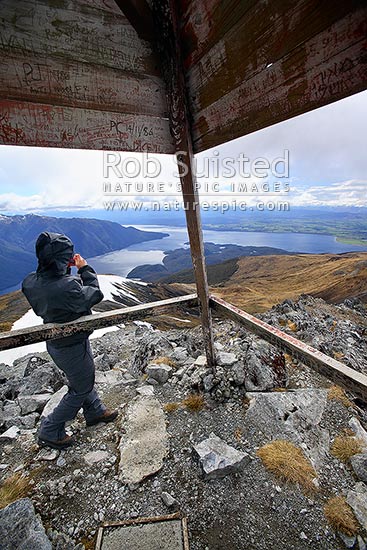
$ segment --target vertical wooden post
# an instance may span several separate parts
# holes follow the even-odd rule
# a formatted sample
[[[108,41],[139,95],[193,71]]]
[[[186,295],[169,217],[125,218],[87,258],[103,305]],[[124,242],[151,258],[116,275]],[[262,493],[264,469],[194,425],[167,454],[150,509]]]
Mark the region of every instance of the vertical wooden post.
[[[191,134],[189,123],[184,75],[179,38],[176,4],[175,0],[162,0],[153,3],[153,14],[157,30],[156,43],[159,54],[166,86],[171,132],[174,138],[180,177],[193,265],[201,314],[203,334],[208,366],[215,367],[215,362],[211,314],[209,304],[209,295],[206,270],[198,191],[196,185],[196,180],[193,169],[193,154]]]

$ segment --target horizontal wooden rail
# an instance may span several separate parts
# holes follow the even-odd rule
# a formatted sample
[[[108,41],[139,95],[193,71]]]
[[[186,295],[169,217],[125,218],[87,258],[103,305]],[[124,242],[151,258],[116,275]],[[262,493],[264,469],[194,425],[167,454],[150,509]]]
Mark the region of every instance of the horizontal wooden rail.
[[[233,319],[242,324],[250,331],[271,343],[290,353],[303,363],[313,368],[323,375],[337,384],[352,392],[367,403],[367,376],[326,355],[318,350],[301,341],[270,325],[217,297],[211,296],[210,301],[211,307],[225,316]]]
[[[0,351],[23,346],[39,342],[69,336],[87,330],[103,328],[116,325],[128,319],[140,317],[157,308],[171,306],[179,306],[181,305],[194,306],[198,305],[197,294],[192,294],[173,298],[110,311],[81,317],[76,320],[65,323],[51,323],[0,333]]]

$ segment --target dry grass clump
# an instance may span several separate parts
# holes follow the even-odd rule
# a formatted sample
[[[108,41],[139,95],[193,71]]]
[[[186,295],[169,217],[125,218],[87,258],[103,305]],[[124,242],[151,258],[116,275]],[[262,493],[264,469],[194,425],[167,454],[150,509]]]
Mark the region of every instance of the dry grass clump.
[[[304,455],[301,449],[289,441],[283,440],[276,440],[260,448],[257,452],[265,467],[273,473],[280,479],[298,484],[308,493],[315,492],[316,490],[313,480],[317,475],[312,465]]]
[[[341,402],[345,407],[349,407],[353,406],[353,404],[348,398],[345,392],[340,386],[335,385],[330,387],[327,395],[327,399],[330,400],[336,400]]]
[[[346,436],[338,436],[335,438],[330,450],[333,455],[337,458],[343,462],[348,462],[350,458],[356,454],[363,452],[364,444],[362,439],[351,436]]]
[[[241,428],[237,428],[234,433],[234,435],[237,441],[240,442],[241,442],[242,438],[243,432]]]
[[[168,357],[164,356],[160,357],[159,357],[151,361],[155,362],[153,363],[158,365],[160,364],[164,364],[169,366],[173,368],[176,368],[177,365],[176,364],[173,360]]]
[[[201,394],[191,394],[188,396],[182,401],[182,405],[186,408],[193,412],[197,412],[203,409],[205,403],[204,396]]]
[[[298,327],[296,323],[289,320],[287,320],[287,326],[292,332],[296,332],[298,331]]]
[[[358,523],[351,508],[347,503],[345,497],[339,496],[329,499],[324,508],[324,513],[328,522],[336,531],[340,531],[349,536],[355,535],[359,529]]]
[[[26,497],[29,493],[31,489],[31,481],[29,477],[21,476],[23,475],[19,472],[5,479],[0,488],[0,509],[1,509],[21,498]]]
[[[164,410],[169,413],[174,411],[178,409],[180,406],[180,404],[176,402],[168,402],[170,403],[166,403],[163,407]]]

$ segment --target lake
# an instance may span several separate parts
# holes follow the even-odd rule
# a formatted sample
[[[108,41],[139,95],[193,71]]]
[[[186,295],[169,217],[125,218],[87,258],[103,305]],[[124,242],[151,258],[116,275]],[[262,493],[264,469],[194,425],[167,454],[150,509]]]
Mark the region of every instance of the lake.
[[[169,233],[169,237],[164,238],[133,245],[127,248],[87,259],[97,272],[103,274],[113,274],[125,277],[136,266],[146,264],[160,264],[168,250],[187,246],[188,236],[186,227],[178,227],[145,225],[143,226],[135,226],[137,229]],[[283,249],[292,252],[315,253],[342,253],[356,250],[361,251],[367,251],[367,247],[346,244],[337,242],[335,237],[327,235],[309,234],[281,233],[249,232],[223,231],[204,230],[204,241],[219,244],[235,244],[245,246],[266,246]],[[0,295],[19,289],[20,283],[0,291]]]
[[[335,237],[327,235],[282,233],[248,232],[204,230],[204,241],[219,244],[235,244],[245,246],[266,246],[283,249],[292,252],[315,253],[339,253],[353,251],[367,251],[367,247],[346,244],[337,242]],[[125,276],[137,265],[150,264],[161,264],[166,251],[186,246],[188,236],[186,228],[159,226],[136,226],[137,229],[169,233],[169,237],[164,238],[133,245],[125,249],[88,259],[91,265],[100,273],[107,273]]]

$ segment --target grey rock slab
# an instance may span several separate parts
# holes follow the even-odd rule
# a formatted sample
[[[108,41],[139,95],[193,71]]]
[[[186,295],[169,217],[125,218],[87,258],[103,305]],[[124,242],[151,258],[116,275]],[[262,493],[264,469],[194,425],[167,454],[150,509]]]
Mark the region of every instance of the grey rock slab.
[[[348,504],[350,505],[358,521],[365,530],[367,530],[367,486],[363,482],[359,482],[355,484],[353,489],[348,491],[346,499]]]
[[[168,451],[168,438],[166,429],[165,416],[162,408],[158,400],[152,396],[136,396],[129,404],[126,411],[125,432],[121,438],[119,447],[120,453],[120,461],[119,466],[120,478],[126,483],[136,484],[162,468],[164,459]]]
[[[224,477],[226,475],[242,469],[246,464],[250,462],[250,458],[248,454],[240,451],[230,446],[224,441],[213,433],[211,433],[209,437],[194,446],[194,452],[197,456],[203,471],[205,480],[216,479]]]
[[[15,440],[19,435],[20,434],[20,430],[17,426],[13,426],[8,429],[2,434],[0,436],[0,440],[11,441]]]
[[[37,460],[48,461],[52,461],[58,458],[60,454],[59,450],[43,448],[37,455],[36,458]]]
[[[291,441],[302,448],[315,467],[320,467],[325,459],[329,455],[330,441],[330,433],[320,425],[327,403],[327,389],[306,389],[289,392],[274,392],[266,393],[249,392],[245,395],[250,398],[250,404],[245,416],[244,431],[261,434],[262,441],[270,441],[276,439],[286,439]]]
[[[152,363],[147,366],[146,371],[150,379],[154,379],[160,384],[164,384],[172,374],[173,370],[170,366],[163,364],[156,365]]]
[[[136,391],[139,395],[148,396],[154,395],[154,390],[153,386],[149,385],[150,386],[143,386],[136,388]]]
[[[106,384],[110,386],[113,386],[118,385],[121,381],[123,377],[124,373],[123,371],[115,370],[109,370],[107,371],[96,371],[95,374],[95,382],[97,385],[100,384]]]
[[[195,359],[194,364],[195,366],[202,367],[207,366],[207,359],[205,355],[200,355]]]
[[[362,481],[366,483],[367,483],[367,452],[365,452],[352,456],[350,460],[352,468],[357,477]]]
[[[177,507],[178,503],[176,499],[170,494],[167,492],[163,491],[161,494],[161,497],[164,504],[169,508],[173,508]]]
[[[223,366],[231,366],[235,364],[238,360],[235,354],[227,352],[221,351],[219,351],[216,355],[217,363],[218,365]]]
[[[43,418],[49,415],[60,402],[63,397],[67,392],[68,390],[68,386],[64,385],[57,392],[53,394],[42,411],[41,418]]]
[[[357,438],[361,439],[367,447],[367,432],[362,426],[358,419],[356,417],[352,417],[349,421],[349,425],[355,434]]]
[[[21,414],[24,415],[35,412],[41,412],[51,397],[51,394],[45,393],[46,394],[26,395],[20,395],[17,400],[21,410]]]
[[[102,539],[101,550],[174,550],[184,550],[181,522],[181,519],[167,521],[157,521],[150,523],[127,526],[117,526],[112,529],[104,528],[104,532]]]
[[[110,454],[106,451],[100,450],[96,451],[93,451],[89,452],[83,457],[85,462],[90,466],[100,462],[104,462],[108,460],[110,458]]]
[[[52,545],[50,541],[47,537],[43,526],[39,517],[35,512],[31,499],[25,498],[16,501],[0,511],[0,537],[2,550],[52,550]]]

